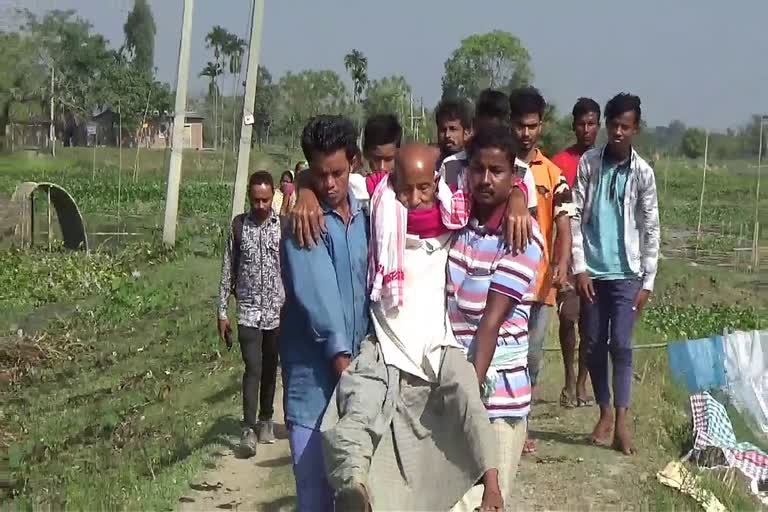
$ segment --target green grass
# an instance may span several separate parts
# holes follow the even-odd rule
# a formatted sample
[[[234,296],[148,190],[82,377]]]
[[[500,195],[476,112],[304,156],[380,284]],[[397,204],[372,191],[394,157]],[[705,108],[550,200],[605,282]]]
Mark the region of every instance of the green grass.
[[[4,407],[2,423],[6,441],[10,441],[9,462],[16,481],[16,504],[25,507],[46,504],[74,509],[160,509],[175,501],[180,490],[214,450],[229,443],[227,435],[237,431],[238,419],[232,415],[239,388],[239,366],[236,353],[220,353],[213,326],[214,296],[219,268],[215,259],[189,256],[156,266],[107,294],[92,308],[81,308],[48,330],[43,364],[27,374],[5,395],[10,407]]]
[[[7,465],[14,484],[0,507],[91,509],[166,509],[173,506],[188,484],[238,430],[240,360],[236,352],[221,352],[214,330],[215,297],[219,270],[218,254],[231,198],[231,177],[221,182],[219,154],[186,152],[182,188],[180,240],[175,251],[158,250],[158,229],[165,189],[164,151],[142,151],[140,176],[135,184],[131,177],[135,152],[125,150],[120,186],[121,228],[145,232],[144,242],[132,243],[123,240],[91,255],[40,251],[4,251],[0,256],[0,444],[9,449],[5,461],[0,456],[0,481]],[[767,274],[746,274],[669,259],[662,260],[656,293],[637,330],[637,344],[718,334],[724,328],[766,328],[768,297],[757,285]],[[637,351],[634,423],[640,454],[633,470],[651,475],[685,451],[692,441],[686,394],[670,378],[664,351]],[[10,194],[20,181],[47,179],[70,189],[86,215],[89,231],[114,227],[118,185],[117,150],[98,148],[96,179],[92,177],[91,149],[66,148],[57,159],[0,156],[0,194]],[[707,176],[713,194],[702,221],[710,234],[703,246],[726,251],[734,236],[724,232],[723,219],[749,224],[752,174],[720,169]],[[698,213],[697,170],[677,164],[660,201],[665,229],[695,230]],[[643,483],[627,487],[626,500],[657,509],[694,509],[693,501],[658,485],[652,476]],[[275,147],[254,154],[253,169],[263,165],[276,174],[296,157],[283,155]],[[741,484],[725,500],[737,510],[752,501]],[[735,413],[732,419],[739,439],[749,440],[749,429]],[[559,371],[545,373],[552,394],[559,394]],[[270,479],[291,481],[288,466],[275,469]],[[706,486],[722,494],[721,481],[707,475]]]
[[[693,266],[682,260],[663,260],[661,264],[652,303],[644,314],[636,330],[636,344],[689,339],[719,334],[727,327],[732,330],[764,328],[768,325],[768,297],[755,286],[756,276],[705,266]],[[636,418],[636,435],[644,440],[645,450],[651,449],[660,457],[653,471],[661,470],[667,461],[678,458],[689,450],[693,444],[688,393],[684,386],[674,380],[669,371],[665,350],[635,352],[635,371],[642,381],[635,388],[633,414]],[[757,505],[750,493],[745,479],[741,477],[731,491],[713,472],[701,471],[701,486],[714,492],[729,510],[754,510]],[[700,507],[693,500],[654,482],[641,487],[653,509],[662,510],[679,509],[688,510]],[[726,405],[738,440],[751,442],[766,449],[766,443],[755,436],[734,408]],[[719,400],[724,401],[724,396],[716,395]]]

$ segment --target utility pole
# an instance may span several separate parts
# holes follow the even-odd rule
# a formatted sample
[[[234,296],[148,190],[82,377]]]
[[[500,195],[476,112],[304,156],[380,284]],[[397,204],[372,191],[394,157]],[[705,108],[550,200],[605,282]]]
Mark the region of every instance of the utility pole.
[[[51,145],[51,155],[55,158],[55,137],[54,114],[54,78],[55,68],[53,64],[51,64],[51,77],[50,90],[51,94],[50,103],[50,116],[49,137]]]
[[[262,27],[264,8],[264,0],[253,0],[251,28],[245,89],[241,132],[236,175],[234,186],[231,215],[232,219],[239,214],[243,213],[245,204],[246,186],[248,175],[253,125],[255,121],[253,113],[255,101]]]
[[[708,152],[709,130],[706,131],[705,140],[704,163],[701,191],[697,229],[696,254],[698,251],[699,243],[701,236],[701,228],[702,218],[703,204],[705,192],[705,187],[707,171],[708,157]]]
[[[189,70],[190,51],[194,0],[184,0],[182,32],[179,52],[176,91],[171,153],[169,161],[163,236],[163,242],[167,245],[171,246],[175,245],[182,160],[184,137],[184,125],[186,114],[187,86]]]
[[[413,99],[413,95],[409,93],[409,97],[410,119],[410,136],[413,137],[414,129],[414,120]]]
[[[760,262],[760,256],[759,237],[760,233],[759,212],[760,189],[761,173],[763,150],[763,129],[764,123],[768,118],[765,114],[760,116],[759,141],[758,153],[757,176],[757,181],[755,195],[755,217],[753,235],[752,260],[753,272],[759,270]]]

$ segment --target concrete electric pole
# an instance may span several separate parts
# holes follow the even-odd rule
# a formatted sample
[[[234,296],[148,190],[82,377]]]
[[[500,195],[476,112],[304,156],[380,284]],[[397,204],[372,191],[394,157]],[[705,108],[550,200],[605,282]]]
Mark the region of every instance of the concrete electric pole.
[[[183,149],[184,141],[184,128],[186,113],[187,91],[189,68],[193,8],[194,0],[184,0],[182,32],[179,53],[174,116],[172,137],[171,141],[172,147],[169,162],[164,223],[163,234],[163,243],[171,247],[175,244]]]
[[[244,211],[246,191],[246,186],[248,175],[253,125],[255,121],[253,109],[254,110],[263,19],[264,7],[264,0],[253,0],[252,11],[251,30],[248,55],[248,59],[243,109],[241,133],[238,156],[236,176],[234,185],[231,216],[233,218]]]
[[[51,74],[51,80],[50,87],[51,91],[50,106],[50,115],[49,136],[51,147],[51,154],[54,158],[56,156],[55,147],[55,134],[54,111],[54,80],[55,68],[52,64],[50,68]]]

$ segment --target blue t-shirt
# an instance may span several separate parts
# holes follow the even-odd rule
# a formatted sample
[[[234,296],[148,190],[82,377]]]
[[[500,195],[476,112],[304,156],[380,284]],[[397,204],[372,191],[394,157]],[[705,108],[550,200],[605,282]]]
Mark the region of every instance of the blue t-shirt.
[[[584,229],[585,239],[584,247],[588,272],[593,279],[611,280],[631,278],[636,276],[630,267],[627,259],[625,245],[623,205],[627,181],[629,176],[630,167],[604,161],[595,192],[590,220]]]

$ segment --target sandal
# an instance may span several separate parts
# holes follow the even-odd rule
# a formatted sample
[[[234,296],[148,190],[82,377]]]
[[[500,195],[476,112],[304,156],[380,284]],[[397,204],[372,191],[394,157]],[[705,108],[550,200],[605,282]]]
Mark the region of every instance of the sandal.
[[[567,388],[563,388],[560,395],[559,402],[561,407],[566,408],[574,408],[574,401],[568,393]]]
[[[590,398],[581,398],[577,397],[576,402],[576,407],[592,407],[594,404],[594,400]]]

